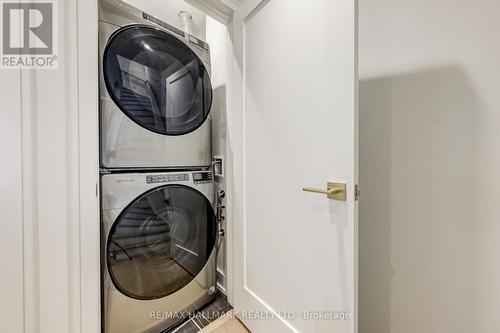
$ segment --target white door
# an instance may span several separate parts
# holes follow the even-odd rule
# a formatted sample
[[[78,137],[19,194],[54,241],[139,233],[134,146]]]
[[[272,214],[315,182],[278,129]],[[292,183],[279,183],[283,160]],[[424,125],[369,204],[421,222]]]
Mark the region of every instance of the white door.
[[[349,333],[357,331],[357,205],[354,192],[357,176],[357,6],[356,0],[246,0],[236,9],[232,25],[233,59],[231,70],[231,108],[228,115],[229,156],[233,164],[232,216],[234,236],[234,306],[238,317],[255,333],[301,332],[306,333]],[[302,191],[305,186],[325,191],[330,181],[346,184],[347,201],[330,199],[324,194]],[[273,315],[274,319],[262,319]]]

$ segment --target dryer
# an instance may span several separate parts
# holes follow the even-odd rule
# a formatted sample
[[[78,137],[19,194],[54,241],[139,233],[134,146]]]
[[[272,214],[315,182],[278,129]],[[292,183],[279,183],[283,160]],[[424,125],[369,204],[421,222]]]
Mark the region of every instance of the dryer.
[[[209,76],[210,70],[210,56],[209,47],[207,43],[120,0],[99,0],[99,17],[98,28],[99,32],[100,122],[100,163],[102,168],[113,169],[148,168],[195,168],[211,166],[211,123],[210,110],[212,102],[212,89]]]
[[[217,224],[214,209],[214,197],[213,176],[211,171],[192,171],[188,172],[138,173],[113,173],[101,175],[101,217],[102,297],[103,333],[160,332],[182,321],[185,316],[212,300],[216,290],[216,244],[218,240]]]

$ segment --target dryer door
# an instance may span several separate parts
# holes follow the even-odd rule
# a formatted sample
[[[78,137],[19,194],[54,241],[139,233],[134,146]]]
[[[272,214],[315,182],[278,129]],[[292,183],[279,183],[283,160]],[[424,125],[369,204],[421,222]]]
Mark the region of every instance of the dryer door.
[[[179,290],[193,280],[206,264],[214,248],[216,237],[216,219],[211,204],[203,194],[192,188],[181,185],[167,185],[152,190],[140,196],[121,213],[112,227],[107,240],[107,265],[110,276],[114,284],[123,294],[136,299],[155,299],[167,296]]]
[[[202,62],[194,52],[179,39],[160,29],[149,26],[139,25],[131,25],[117,30],[110,38],[104,52],[103,66],[104,80],[109,94],[118,107],[132,120],[144,128],[163,135],[180,135],[189,133],[201,126],[208,116],[212,101],[212,89],[208,73]]]

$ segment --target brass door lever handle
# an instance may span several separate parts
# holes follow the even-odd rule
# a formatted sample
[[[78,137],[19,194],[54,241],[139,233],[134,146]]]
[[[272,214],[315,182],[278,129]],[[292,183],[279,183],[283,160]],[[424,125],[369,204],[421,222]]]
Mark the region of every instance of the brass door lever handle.
[[[327,184],[327,188],[326,190],[314,188],[303,188],[303,191],[308,192],[323,194],[326,194],[329,199],[333,199],[342,201],[346,201],[346,184],[344,183],[328,182]]]
[[[325,190],[313,188],[303,188],[303,191],[308,192],[318,193],[322,194],[331,195],[341,192],[342,192],[342,190],[337,188],[333,188],[328,190]]]

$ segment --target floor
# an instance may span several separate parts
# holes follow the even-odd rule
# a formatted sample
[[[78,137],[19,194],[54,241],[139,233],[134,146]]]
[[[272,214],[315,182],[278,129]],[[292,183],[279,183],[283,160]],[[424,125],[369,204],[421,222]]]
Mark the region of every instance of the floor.
[[[198,311],[188,320],[163,333],[194,333],[201,332],[206,333],[211,332],[224,333],[228,332],[235,333],[249,333],[244,327],[232,314],[232,307],[228,302],[226,296],[219,291],[214,301]],[[239,324],[244,330],[237,331],[235,328]]]
[[[231,309],[227,314],[221,317],[204,328],[198,332],[200,333],[251,333],[234,315]]]

